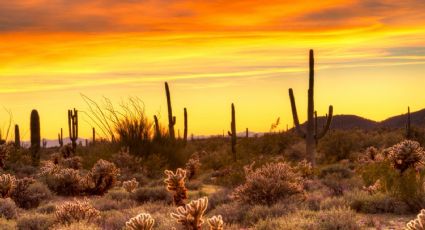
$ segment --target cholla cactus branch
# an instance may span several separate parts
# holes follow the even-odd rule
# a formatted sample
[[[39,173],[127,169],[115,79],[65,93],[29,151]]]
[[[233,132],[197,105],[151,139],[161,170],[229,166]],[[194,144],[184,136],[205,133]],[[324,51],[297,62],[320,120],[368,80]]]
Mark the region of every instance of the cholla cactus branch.
[[[174,195],[173,200],[174,200],[174,204],[178,206],[183,206],[184,204],[184,200],[187,199],[187,190],[185,186],[186,171],[180,168],[178,168],[175,173],[169,170],[165,170],[164,172],[167,177],[164,181],[166,184],[168,192],[169,191],[173,191]]]
[[[132,193],[134,192],[139,185],[139,184],[135,178],[134,178],[131,180],[123,182],[123,186],[122,186],[127,192]]]
[[[216,216],[214,216],[208,219],[207,218],[207,222],[210,228],[210,230],[221,230],[225,229],[223,228],[224,222],[223,224],[222,216],[220,215]]]
[[[388,158],[395,169],[399,170],[400,173],[402,173],[409,168],[425,162],[425,152],[418,142],[409,140],[405,140],[400,143],[393,146],[389,149]]]
[[[16,178],[13,176],[9,174],[2,174],[0,177],[0,194],[2,198],[6,198],[10,196],[12,192],[16,185]]]
[[[58,222],[65,224],[70,224],[74,222],[86,221],[88,223],[93,222],[100,218],[100,212],[96,209],[91,206],[87,199],[80,201],[74,198],[74,201],[65,202],[64,204],[58,207],[55,213]]]
[[[126,222],[126,229],[129,230],[150,230],[153,228],[155,221],[151,216],[151,215],[146,213],[142,213],[130,219],[130,220]]]
[[[208,204],[208,197],[204,197],[197,200],[191,202],[183,207],[183,206],[177,208],[176,213],[171,213],[171,217],[181,224],[188,230],[201,230],[202,226],[204,222],[202,218],[204,213],[207,208]]]
[[[408,230],[425,230],[425,209],[422,209],[420,213],[418,214],[416,219],[412,220],[409,222],[407,224],[405,229]]]

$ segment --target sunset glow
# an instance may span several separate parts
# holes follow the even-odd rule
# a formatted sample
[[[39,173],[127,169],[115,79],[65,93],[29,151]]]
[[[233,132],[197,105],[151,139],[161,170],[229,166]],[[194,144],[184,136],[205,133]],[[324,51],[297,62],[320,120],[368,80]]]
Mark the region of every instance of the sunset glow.
[[[0,0],[0,105],[13,113],[13,124],[20,124],[22,139],[29,139],[30,111],[35,108],[40,112],[42,137],[54,139],[61,127],[67,131],[67,109],[74,108],[84,111],[88,109],[80,93],[99,101],[104,96],[117,103],[131,96],[138,97],[144,101],[147,115],[159,114],[162,123],[166,124],[166,102],[163,82],[169,81],[174,111],[177,117],[176,130],[183,127],[183,108],[187,106],[189,117],[189,132],[198,135],[220,134],[230,128],[230,103],[235,102],[238,132],[248,128],[254,132],[266,132],[277,117],[281,118],[281,130],[292,125],[291,110],[288,95],[288,88],[294,89],[301,122],[306,119],[308,68],[308,49],[314,49],[316,58],[316,107],[320,115],[326,113],[329,103],[333,105],[336,114],[354,114],[379,121],[393,115],[405,113],[408,105],[413,111],[425,108],[425,1],[365,0],[286,1],[224,1],[220,0],[202,1],[126,0],[122,1],[100,0],[24,0],[12,1]],[[91,134],[90,121],[81,114],[80,136],[88,138]],[[3,109],[0,114],[0,128],[7,123],[7,114]]]

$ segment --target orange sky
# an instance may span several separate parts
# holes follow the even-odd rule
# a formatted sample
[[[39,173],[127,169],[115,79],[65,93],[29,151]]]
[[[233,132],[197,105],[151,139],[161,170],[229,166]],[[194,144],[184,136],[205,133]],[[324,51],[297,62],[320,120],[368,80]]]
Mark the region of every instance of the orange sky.
[[[169,81],[177,120],[177,129],[182,129],[183,106],[188,108],[190,134],[216,134],[228,129],[230,122],[230,104],[235,101],[237,116],[237,128],[242,131],[247,127],[254,131],[268,131],[272,122],[280,116],[283,128],[292,123],[287,88],[294,88],[301,121],[305,119],[307,82],[308,48],[316,49],[316,106],[319,114],[325,113],[329,104],[334,105],[335,114],[355,114],[377,120],[405,112],[408,105],[414,110],[425,108],[424,84],[425,56],[425,0],[396,1],[382,0],[374,1],[366,0],[284,1],[236,1],[126,0],[119,1],[105,0],[26,0],[12,1],[0,0],[0,106],[12,111],[14,123],[21,125],[22,139],[29,139],[29,119],[31,108],[39,109],[43,137],[54,138],[62,126],[67,131],[66,109],[76,107],[83,111],[88,109],[80,95],[82,93],[96,100],[106,96],[116,103],[132,95],[143,99],[148,115],[160,114],[162,123],[166,123],[166,107],[163,81]],[[89,136],[91,124],[81,115],[81,136]],[[4,110],[0,112],[0,129],[7,124],[7,114]]]

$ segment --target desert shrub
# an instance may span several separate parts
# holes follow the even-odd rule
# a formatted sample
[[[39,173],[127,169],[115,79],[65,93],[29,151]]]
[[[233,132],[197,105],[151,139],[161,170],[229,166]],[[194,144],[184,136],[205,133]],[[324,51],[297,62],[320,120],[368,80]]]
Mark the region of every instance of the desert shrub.
[[[95,224],[91,223],[79,222],[74,222],[76,223],[72,223],[69,225],[60,225],[55,227],[54,230],[79,230],[83,229],[86,230],[100,230],[102,229]]]
[[[353,230],[360,229],[359,225],[356,221],[355,215],[357,215],[351,209],[347,208],[333,208],[335,209],[325,210],[321,211],[317,213],[317,220],[319,229],[334,230]]]
[[[349,204],[352,209],[358,212],[375,214],[376,213],[389,213],[404,214],[409,212],[409,207],[403,202],[397,199],[390,195],[379,192],[374,194],[370,194],[365,191],[359,191],[355,190],[346,194],[345,198]]]
[[[50,198],[51,194],[50,190],[43,184],[37,182],[31,178],[25,178],[17,180],[15,189],[12,191],[11,197],[16,203],[19,207],[27,209],[34,208],[38,207],[42,201]]]
[[[238,202],[228,202],[230,203],[226,203],[219,205],[214,209],[209,212],[209,215],[222,215],[224,222],[227,223],[231,224],[242,223],[246,222],[246,215],[245,215],[249,210],[251,206],[246,204],[242,204]]]
[[[92,223],[98,220],[100,216],[100,212],[91,206],[87,199],[80,201],[74,198],[74,201],[70,201],[66,202],[62,205],[58,206],[55,213],[56,219],[59,223],[68,225],[74,222],[78,222],[83,221],[87,223]]]
[[[176,220],[176,222],[184,226],[189,229],[201,229],[204,222],[203,217],[205,211],[206,211],[208,204],[208,197],[204,197],[197,200],[192,201],[184,206],[181,206],[177,208],[176,212],[171,213],[171,217]]]
[[[5,166],[6,161],[9,157],[10,156],[15,152],[15,147],[13,143],[3,143],[1,144],[0,145],[0,168],[4,168]],[[1,136],[0,138],[1,140]]]
[[[111,211],[107,211],[101,212],[100,224],[99,224],[102,228],[103,229],[111,230],[118,229],[123,229],[126,223],[132,215],[128,213],[121,210],[120,211],[116,210],[109,210]]]
[[[296,173],[292,167],[285,163],[278,162],[280,163],[269,163],[255,170],[252,169],[252,165],[248,167],[245,167],[246,183],[235,189],[235,198],[240,201],[252,204],[265,204],[270,205],[280,200],[285,199],[302,192],[302,179],[300,175]]]
[[[2,174],[0,177],[0,194],[2,198],[5,198],[10,196],[12,192],[16,185],[16,179],[13,175],[7,174]]]
[[[123,182],[123,186],[122,186],[127,192],[132,193],[136,190],[139,184],[135,178],[134,178],[131,180]]]
[[[38,213],[45,214],[50,214],[55,212],[56,210],[56,205],[54,203],[50,202],[43,205],[41,205],[37,208],[36,212]]]
[[[194,178],[199,172],[201,165],[200,161],[199,156],[196,152],[195,154],[193,154],[186,164],[185,171],[186,169],[187,175],[187,179],[190,180]]]
[[[209,203],[207,211],[209,211],[213,209],[219,205],[227,203],[231,201],[231,192],[229,189],[223,188],[212,194],[208,196],[209,202]]]
[[[131,230],[141,230],[139,229],[146,230],[150,230],[153,228],[155,221],[151,216],[150,214],[142,213],[132,218],[128,221],[126,223],[126,229]]]
[[[349,203],[342,197],[327,197],[320,202],[320,210],[325,210],[336,209],[340,208],[349,207]]]
[[[114,200],[120,201],[126,199],[131,199],[132,197],[132,195],[125,191],[121,189],[120,190],[114,189],[115,190],[110,190],[106,195],[107,198]]]
[[[262,219],[271,218],[277,218],[288,214],[297,210],[298,206],[297,202],[287,201],[285,202],[279,202],[270,206],[264,205],[256,205],[252,206],[246,211],[243,222],[242,223],[246,225],[250,225],[257,222]]]
[[[9,198],[0,198],[0,216],[7,219],[13,219],[17,217],[17,207],[13,200]]]
[[[339,174],[337,175],[341,178],[351,178],[354,174],[353,170],[341,164],[331,164],[333,165],[329,165],[325,166],[320,169],[319,178],[323,178],[330,174]]]
[[[312,218],[307,218],[303,216],[300,217],[299,214],[297,215],[292,215],[288,217],[274,218],[267,218],[263,220],[261,220],[255,224],[254,228],[258,230],[270,230],[274,229],[285,230],[291,230],[295,229],[304,230],[315,230],[317,229],[317,225],[316,221]]]
[[[344,159],[349,159],[351,154],[364,148],[363,144],[365,137],[362,131],[358,130],[348,132],[346,131],[336,130],[329,133],[319,142],[318,149],[320,161],[326,163],[334,163]]]
[[[55,219],[53,215],[40,214],[34,213],[36,214],[29,214],[21,216],[17,221],[17,228],[20,230],[47,230],[51,228],[55,223]]]
[[[121,173],[124,177],[124,179],[130,179],[133,174],[138,172],[141,171],[141,167],[142,163],[141,159],[135,156],[130,154],[128,148],[122,148],[120,151],[112,156],[112,162],[119,168]]]
[[[75,157],[65,158],[61,160],[60,159],[60,164],[62,167],[67,168],[75,169],[77,170],[82,169],[82,158],[78,156],[73,156]]]
[[[293,161],[300,161],[307,158],[305,142],[304,141],[300,141],[288,147],[285,151],[285,156],[289,159]]]
[[[49,189],[55,192],[59,195],[78,195],[81,191],[83,186],[82,183],[82,179],[80,175],[78,170],[73,169],[69,168],[64,168],[60,166],[55,164],[51,161],[42,162],[44,163],[40,170],[40,175],[44,182],[45,182]]]
[[[197,190],[201,189],[202,185],[203,187],[203,182],[199,180],[191,180],[193,181],[188,181],[186,184],[186,188],[190,190]]]
[[[17,223],[13,220],[9,220],[4,218],[0,218],[0,230],[4,230],[17,229],[16,224]]]
[[[138,204],[133,200],[128,199],[118,200],[113,200],[103,197],[99,197],[101,198],[94,199],[92,200],[93,206],[96,209],[100,211],[116,210],[120,210],[134,207]]]
[[[169,202],[171,203],[173,199],[169,192],[162,186],[157,186],[155,187],[145,187],[137,189],[133,195],[134,199],[139,202],[142,203],[157,201],[164,201],[168,203]]]
[[[105,160],[101,159],[100,158],[86,176],[84,181],[86,182],[85,188],[86,192],[92,195],[102,195],[108,191],[109,189],[113,187],[116,182],[119,171],[114,164]]]

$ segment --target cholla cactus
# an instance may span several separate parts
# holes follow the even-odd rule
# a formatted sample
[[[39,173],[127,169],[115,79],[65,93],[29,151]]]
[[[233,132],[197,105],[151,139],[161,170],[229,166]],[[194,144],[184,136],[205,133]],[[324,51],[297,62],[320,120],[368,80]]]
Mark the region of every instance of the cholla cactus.
[[[63,224],[70,224],[74,222],[79,222],[84,221],[88,223],[93,222],[100,218],[100,212],[96,209],[91,206],[87,199],[80,201],[74,198],[74,201],[68,201],[56,208],[55,214],[57,221]]]
[[[188,161],[185,168],[186,168],[187,176],[188,180],[191,180],[198,172],[201,165],[200,160],[198,154],[195,153]]]
[[[176,213],[171,213],[171,217],[181,224],[188,230],[201,230],[202,226],[204,222],[202,218],[204,213],[207,208],[208,204],[208,197],[204,197],[197,200],[191,202],[183,207],[183,206],[177,208]]]
[[[0,177],[0,194],[2,198],[5,198],[10,196],[12,192],[16,185],[16,178],[13,176],[9,174],[2,174]]]
[[[135,191],[139,184],[135,178],[134,178],[131,180],[123,182],[123,185],[122,186],[127,192],[132,193]]]
[[[151,215],[146,213],[142,213],[130,219],[130,220],[126,222],[126,230],[150,230],[153,228],[155,221],[151,216]]]
[[[223,228],[224,222],[223,224],[222,216],[220,215],[216,216],[214,216],[208,219],[207,218],[207,222],[210,228],[210,230],[221,230],[225,229]]]
[[[382,184],[380,180],[378,179],[374,184],[367,187],[365,186],[364,185],[363,190],[367,191],[368,193],[372,195],[376,193],[380,190],[382,189]]]
[[[1,144],[0,147],[0,168],[3,168],[5,166],[5,162],[11,154],[14,150],[15,152],[15,146],[12,144]]]
[[[389,149],[388,158],[394,168],[398,170],[402,173],[409,168],[417,166],[419,164],[424,163],[425,159],[425,153],[423,149],[418,142],[409,140],[405,140],[393,146]]]
[[[422,209],[420,213],[418,214],[416,219],[412,220],[409,222],[407,224],[405,229],[408,230],[425,230],[425,209]]]
[[[90,171],[85,177],[86,189],[89,194],[96,195],[102,195],[106,192],[113,187],[117,180],[119,173],[119,169],[112,163],[102,159],[99,159]]]
[[[311,164],[311,163],[304,159],[305,160],[301,160],[303,161],[298,162],[294,169],[295,169],[295,171],[299,172],[303,177],[307,178],[311,177],[314,173],[313,168]]]
[[[167,177],[164,181],[166,183],[168,192],[169,191],[173,191],[174,192],[173,201],[174,199],[174,204],[178,206],[183,206],[184,204],[184,200],[187,199],[187,190],[185,186],[186,171],[180,168],[178,168],[175,174],[173,172],[169,170],[165,170],[164,173],[165,173]]]
[[[359,158],[359,161],[362,163],[370,163],[383,161],[384,159],[385,158],[383,153],[375,147],[371,146],[372,147],[369,147],[365,150],[363,155]]]

